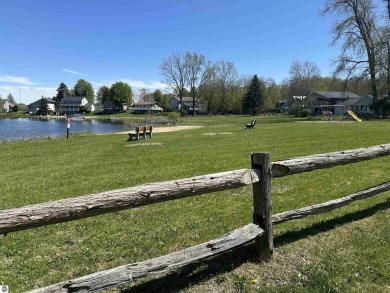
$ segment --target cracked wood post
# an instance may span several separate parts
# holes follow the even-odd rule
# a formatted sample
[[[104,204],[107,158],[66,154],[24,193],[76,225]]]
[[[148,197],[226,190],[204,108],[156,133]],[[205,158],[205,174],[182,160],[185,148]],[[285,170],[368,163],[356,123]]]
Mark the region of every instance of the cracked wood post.
[[[256,249],[259,255],[263,259],[269,259],[273,253],[273,247],[274,249],[273,240],[272,217],[271,183],[271,176],[270,153],[252,153],[251,155],[252,169],[259,170],[259,182],[253,184],[253,198],[254,210],[253,219],[254,223],[259,225],[265,232],[262,236],[256,239]]]

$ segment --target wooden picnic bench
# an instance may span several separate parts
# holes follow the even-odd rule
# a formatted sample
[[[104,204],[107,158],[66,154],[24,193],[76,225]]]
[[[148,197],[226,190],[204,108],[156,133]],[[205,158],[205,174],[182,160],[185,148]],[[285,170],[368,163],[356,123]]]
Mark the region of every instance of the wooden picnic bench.
[[[251,123],[245,124],[247,130],[248,129],[254,129],[254,127],[256,123],[256,119],[254,120],[252,120]]]
[[[129,137],[129,141],[130,141],[134,138],[137,140],[141,139],[139,138],[141,137],[145,139],[146,139],[147,134],[151,139],[152,137],[153,126],[152,125],[150,126],[137,126],[135,130],[135,133],[128,133]]]

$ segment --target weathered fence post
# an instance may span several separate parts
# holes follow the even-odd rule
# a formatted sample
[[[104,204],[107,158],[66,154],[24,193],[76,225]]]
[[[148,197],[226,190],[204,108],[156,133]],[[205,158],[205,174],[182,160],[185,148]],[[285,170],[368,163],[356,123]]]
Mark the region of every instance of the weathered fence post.
[[[259,170],[259,182],[253,184],[253,198],[254,210],[253,219],[254,223],[259,225],[265,231],[264,234],[256,239],[256,248],[261,258],[266,259],[270,258],[273,252],[274,245],[273,244],[272,212],[271,187],[271,178],[270,153],[252,153],[251,155],[252,169],[256,169]]]

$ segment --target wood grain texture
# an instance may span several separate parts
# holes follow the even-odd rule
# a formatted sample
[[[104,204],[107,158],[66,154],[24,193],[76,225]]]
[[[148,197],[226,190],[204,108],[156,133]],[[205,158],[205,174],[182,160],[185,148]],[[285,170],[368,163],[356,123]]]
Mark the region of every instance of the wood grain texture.
[[[218,191],[234,188],[251,184],[259,180],[258,176],[255,171],[248,169],[240,169],[231,171],[177,180],[148,184],[78,197],[32,205],[19,208],[4,210],[0,211],[0,234],[56,223],[69,221],[101,214],[150,204],[165,201]]]
[[[390,143],[381,145],[365,148],[328,153],[294,158],[275,162],[271,164],[272,172],[272,177],[282,177],[284,176],[326,168],[358,162],[366,160],[370,160],[378,157],[390,155]]]
[[[51,293],[88,292],[97,292],[131,282],[135,280],[157,274],[166,273],[203,259],[211,257],[222,253],[249,242],[263,233],[263,230],[255,224],[250,224],[235,230],[217,239],[189,248],[163,256],[156,258],[136,263],[130,264],[84,276],[76,279],[70,280],[56,284],[50,286],[29,291],[29,293]]]
[[[274,248],[273,241],[272,214],[271,184],[270,154],[268,153],[251,153],[252,169],[258,169],[260,178],[259,182],[253,184],[253,198],[254,210],[253,219],[254,223],[259,225],[264,231],[264,234],[256,240],[256,249],[259,256],[263,259],[268,259],[272,256]]]

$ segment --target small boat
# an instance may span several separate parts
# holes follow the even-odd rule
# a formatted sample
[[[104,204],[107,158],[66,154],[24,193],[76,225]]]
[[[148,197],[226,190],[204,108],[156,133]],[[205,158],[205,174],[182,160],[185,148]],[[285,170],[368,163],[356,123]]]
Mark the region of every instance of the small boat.
[[[86,117],[82,114],[75,114],[71,116],[71,120],[75,121],[76,119],[76,121],[79,120],[84,120],[85,118]]]

